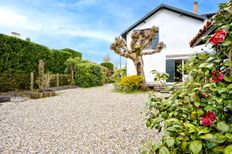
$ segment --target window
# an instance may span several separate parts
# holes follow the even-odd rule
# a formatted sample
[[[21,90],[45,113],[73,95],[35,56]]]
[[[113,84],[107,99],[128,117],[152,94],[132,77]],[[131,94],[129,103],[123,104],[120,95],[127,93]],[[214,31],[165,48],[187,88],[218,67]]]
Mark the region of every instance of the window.
[[[185,74],[184,70],[180,71],[180,69],[186,62],[186,60],[182,59],[170,59],[166,60],[166,73],[170,74],[169,75],[169,79],[168,77],[167,82],[182,82],[183,80],[183,75]]]
[[[154,49],[155,49],[157,45],[159,42],[159,31],[154,37],[150,43],[145,47],[145,50]],[[147,29],[142,29],[140,30],[135,30],[135,32],[139,32],[137,31],[144,32],[145,30],[149,30]]]

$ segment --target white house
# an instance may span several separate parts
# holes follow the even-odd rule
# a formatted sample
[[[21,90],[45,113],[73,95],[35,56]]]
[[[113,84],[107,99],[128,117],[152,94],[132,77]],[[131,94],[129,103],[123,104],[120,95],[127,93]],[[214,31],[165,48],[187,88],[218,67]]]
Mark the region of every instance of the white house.
[[[126,40],[128,47],[131,41],[131,35],[133,31],[146,29],[155,26],[159,26],[159,33],[156,37],[160,42],[164,42],[166,44],[166,48],[161,51],[161,53],[157,53],[152,55],[144,56],[143,58],[144,62],[144,66],[145,76],[147,83],[154,83],[153,79],[154,77],[151,72],[152,70],[156,70],[159,72],[165,72],[169,74],[169,78],[166,82],[174,82],[183,80],[183,75],[177,71],[178,66],[184,63],[186,59],[196,51],[201,50],[201,47],[195,47],[194,49],[189,46],[189,41],[198,33],[199,29],[203,27],[209,17],[210,17],[214,14],[210,14],[200,15],[196,14],[197,7],[197,3],[195,1],[194,6],[195,13],[190,12],[180,9],[164,4],[162,4],[157,7],[124,31],[121,36]],[[129,59],[127,59],[127,75],[137,74],[133,62]],[[149,48],[145,49],[149,51]]]

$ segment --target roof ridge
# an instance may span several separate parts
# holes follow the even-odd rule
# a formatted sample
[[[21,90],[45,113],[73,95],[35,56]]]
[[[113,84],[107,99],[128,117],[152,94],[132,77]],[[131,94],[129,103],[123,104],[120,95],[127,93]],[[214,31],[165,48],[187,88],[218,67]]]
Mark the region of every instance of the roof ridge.
[[[162,3],[156,7],[152,10],[146,14],[136,22],[133,24],[131,26],[121,33],[121,36],[123,36],[132,29],[138,25],[151,16],[157,12],[161,9],[165,9],[169,10],[173,12],[179,13],[193,18],[203,21],[207,18],[206,17],[198,14],[193,14],[195,13],[191,12],[181,9],[174,7],[164,3]]]

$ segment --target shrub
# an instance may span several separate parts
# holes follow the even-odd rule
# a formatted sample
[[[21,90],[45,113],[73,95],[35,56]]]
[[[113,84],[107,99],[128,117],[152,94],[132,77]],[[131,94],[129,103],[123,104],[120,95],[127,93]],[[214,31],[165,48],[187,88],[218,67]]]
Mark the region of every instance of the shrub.
[[[30,88],[30,73],[29,75],[27,74],[0,74],[0,92],[5,92],[13,90],[29,90]]]
[[[99,64],[107,68],[108,68],[108,69],[113,71],[114,67],[114,65],[113,64],[109,62],[107,62]]]
[[[223,4],[221,9],[214,19],[215,25],[214,25],[217,29],[213,36],[208,36],[209,42],[214,45],[215,52],[196,54],[190,59],[185,67],[190,77],[187,82],[178,84],[176,90],[171,93],[170,97],[165,99],[154,96],[151,95],[147,104],[147,127],[162,130],[162,139],[161,143],[152,144],[148,143],[141,153],[192,153],[196,154],[203,153],[217,154],[216,153],[232,154],[232,108],[232,64],[231,60],[232,50],[232,24],[231,26],[232,16],[231,8],[232,4],[230,1],[229,3]]]
[[[69,52],[70,53],[72,58],[79,57],[81,60],[82,58],[82,53],[74,50],[73,49],[65,48],[66,49],[61,49],[61,51]]]
[[[84,60],[78,57],[73,57],[75,58],[71,57],[67,59],[65,63],[66,69],[65,68],[65,73],[70,73],[70,69],[71,65],[74,65],[75,66],[81,63],[90,63],[86,60]]]
[[[113,82],[117,82],[121,79],[126,76],[126,69],[119,69],[117,70],[113,73],[112,78]]]
[[[141,76],[136,75],[132,75],[132,76],[123,77],[122,79],[115,83],[115,89],[118,91],[127,92],[127,93],[139,90],[140,87],[143,81],[143,77]]]
[[[161,73],[155,70],[153,70],[152,73],[154,76],[154,81],[159,82],[161,85],[165,85],[166,87],[166,80],[168,79],[169,75],[166,73]]]
[[[113,83],[114,82],[112,77],[113,73],[113,71],[108,69],[109,68],[107,68],[103,66],[102,65],[102,70],[106,78],[104,79],[104,83]]]
[[[101,66],[96,64],[90,63],[80,63],[82,64],[77,64],[75,67],[75,80],[77,85],[81,87],[89,87],[100,86],[104,84],[104,79],[105,77],[102,71]]]

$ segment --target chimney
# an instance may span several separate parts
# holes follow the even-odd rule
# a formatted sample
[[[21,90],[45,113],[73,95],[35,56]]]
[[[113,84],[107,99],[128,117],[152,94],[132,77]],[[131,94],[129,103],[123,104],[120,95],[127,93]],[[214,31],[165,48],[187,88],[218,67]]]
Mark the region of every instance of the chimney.
[[[198,4],[198,2],[196,0],[194,3],[194,8],[193,13],[196,14],[197,14]]]

